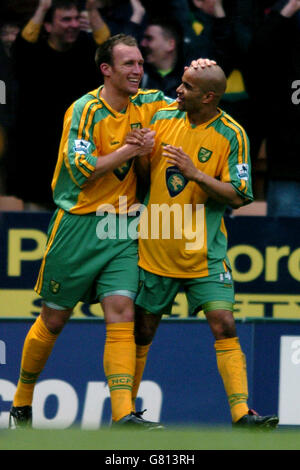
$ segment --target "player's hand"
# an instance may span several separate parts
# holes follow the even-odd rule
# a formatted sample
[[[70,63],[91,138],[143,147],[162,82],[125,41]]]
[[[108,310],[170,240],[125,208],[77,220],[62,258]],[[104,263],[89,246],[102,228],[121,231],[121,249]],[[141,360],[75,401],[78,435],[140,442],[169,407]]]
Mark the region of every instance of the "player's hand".
[[[204,58],[199,58],[197,59],[192,61],[190,65],[191,68],[192,67],[195,69],[202,68],[202,69],[216,65],[217,65],[216,61],[210,59]],[[189,67],[185,67],[185,69],[186,71]]]
[[[145,133],[141,131],[143,130],[141,129],[132,129],[127,135],[125,139],[125,143],[128,144],[143,146],[144,144],[144,137]]]
[[[155,131],[151,131],[150,129],[142,129],[144,137],[144,143],[140,148],[138,154],[138,156],[142,156],[147,155],[151,153],[153,149],[155,141],[154,136],[155,138]]]
[[[167,162],[177,167],[185,178],[192,181],[195,177],[198,171],[188,154],[183,151],[182,147],[175,147],[171,145],[164,146],[164,150],[162,155],[167,158]]]
[[[138,146],[137,151],[138,155],[141,156],[149,154],[152,150],[154,145],[154,141],[155,131],[151,131],[150,129],[146,128],[140,129],[132,129],[132,131],[128,133],[125,139],[125,143],[133,145]]]

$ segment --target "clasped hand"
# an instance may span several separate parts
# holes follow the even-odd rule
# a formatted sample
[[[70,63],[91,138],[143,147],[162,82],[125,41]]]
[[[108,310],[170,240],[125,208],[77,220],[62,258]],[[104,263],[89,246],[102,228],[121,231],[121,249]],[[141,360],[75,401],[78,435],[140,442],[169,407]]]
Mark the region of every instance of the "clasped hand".
[[[142,156],[150,154],[154,146],[154,142],[155,131],[151,131],[150,129],[146,128],[140,129],[134,129],[128,133],[125,139],[126,144],[132,145],[137,147],[137,155]]]

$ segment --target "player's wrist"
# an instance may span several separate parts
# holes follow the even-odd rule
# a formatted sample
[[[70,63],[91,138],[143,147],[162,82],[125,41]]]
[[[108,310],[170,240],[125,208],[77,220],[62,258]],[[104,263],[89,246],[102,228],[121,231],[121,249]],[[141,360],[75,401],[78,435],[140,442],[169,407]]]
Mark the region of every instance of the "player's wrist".
[[[198,170],[194,173],[193,179],[192,180],[197,183],[199,183],[197,184],[203,183],[205,176],[205,175],[202,171]]]
[[[126,143],[118,150],[121,152],[122,152],[122,156],[124,156],[124,158],[131,158],[136,155],[138,151],[140,148],[140,146],[132,144]]]

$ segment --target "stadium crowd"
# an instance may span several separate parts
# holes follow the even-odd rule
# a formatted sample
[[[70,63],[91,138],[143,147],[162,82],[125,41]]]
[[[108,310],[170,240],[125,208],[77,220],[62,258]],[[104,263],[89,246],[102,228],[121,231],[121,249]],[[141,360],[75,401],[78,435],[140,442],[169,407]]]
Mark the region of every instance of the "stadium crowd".
[[[227,88],[219,106],[244,126],[250,138],[253,170],[253,187],[256,200],[265,204],[269,216],[300,216],[300,141],[298,133],[299,120],[300,56],[300,0],[163,0],[58,0],[2,0],[0,8],[0,78],[1,82],[0,111],[0,210],[54,210],[50,187],[58,151],[64,113],[72,102],[86,92],[99,86],[101,78],[95,67],[94,58],[96,47],[111,35],[119,33],[131,34],[138,40],[145,60],[143,87],[160,89],[169,97],[176,98],[176,88],[180,84],[183,67],[199,56],[216,60],[227,75]],[[57,7],[69,7],[77,4],[77,14],[70,17],[59,17]]]

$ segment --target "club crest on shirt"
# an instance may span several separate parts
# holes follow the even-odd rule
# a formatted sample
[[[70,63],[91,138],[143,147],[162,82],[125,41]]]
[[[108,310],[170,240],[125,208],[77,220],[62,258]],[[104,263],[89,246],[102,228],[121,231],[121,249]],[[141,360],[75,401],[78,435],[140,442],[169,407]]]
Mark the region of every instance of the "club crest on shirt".
[[[172,197],[176,196],[183,191],[188,182],[188,181],[181,173],[176,166],[171,166],[166,169],[166,183],[170,196]]]
[[[123,181],[127,175],[131,167],[133,159],[132,161],[132,159],[128,161],[123,163],[121,166],[114,170],[114,173],[117,178],[121,181]]]
[[[76,139],[74,142],[73,150],[77,153],[82,154],[86,154],[91,144],[91,143],[85,140],[81,139]]]
[[[202,163],[203,163],[207,162],[210,158],[213,152],[203,147],[201,147],[198,153],[198,160]]]
[[[140,122],[136,122],[138,123],[134,123],[130,124],[131,129],[138,128],[142,128],[142,126]]]

